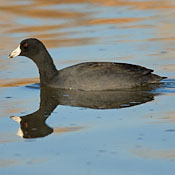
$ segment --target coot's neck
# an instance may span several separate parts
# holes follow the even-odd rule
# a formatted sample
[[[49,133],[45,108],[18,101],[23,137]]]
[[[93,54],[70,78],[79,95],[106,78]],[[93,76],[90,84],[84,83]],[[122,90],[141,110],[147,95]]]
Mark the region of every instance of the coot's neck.
[[[33,60],[36,64],[38,68],[40,76],[40,85],[43,86],[47,86],[52,78],[56,75],[58,71],[57,70],[51,57],[47,50],[45,50],[41,52],[37,55],[39,56],[35,55],[35,58],[41,58],[39,59],[33,59]]]

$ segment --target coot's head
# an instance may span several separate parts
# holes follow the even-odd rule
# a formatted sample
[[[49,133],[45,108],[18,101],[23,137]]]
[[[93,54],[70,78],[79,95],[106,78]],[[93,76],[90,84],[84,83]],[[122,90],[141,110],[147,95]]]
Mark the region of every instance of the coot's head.
[[[13,50],[9,56],[9,58],[13,58],[17,56],[25,56],[29,58],[30,58],[35,61],[36,57],[38,54],[42,54],[42,53],[47,50],[46,49],[42,42],[37,39],[33,38],[28,38],[30,39],[26,39],[22,41],[21,42],[20,44],[14,51]]]

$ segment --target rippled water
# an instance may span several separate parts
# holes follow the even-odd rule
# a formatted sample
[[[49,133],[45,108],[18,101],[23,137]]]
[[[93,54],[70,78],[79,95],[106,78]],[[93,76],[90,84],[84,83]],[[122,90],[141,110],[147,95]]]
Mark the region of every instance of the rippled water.
[[[135,0],[95,0],[91,1],[69,0],[58,1],[52,0],[22,0],[0,0],[0,7],[1,24],[0,33],[0,141],[1,154],[0,159],[0,174],[45,174],[106,175],[157,174],[161,175],[174,173],[175,148],[174,138],[175,134],[175,110],[174,106],[175,98],[175,25],[174,21],[175,15],[175,2],[171,0],[162,1],[158,0],[153,1]],[[18,57],[11,60],[7,58],[9,53],[16,48],[21,40],[29,37],[36,37],[44,42],[53,58],[58,69],[77,63],[85,61],[109,61],[124,62],[142,65],[155,70],[157,74],[168,77],[160,87],[151,87],[151,89],[139,92],[97,93],[89,93],[45,90],[40,91],[37,84],[39,81],[36,66],[28,59],[24,57]]]

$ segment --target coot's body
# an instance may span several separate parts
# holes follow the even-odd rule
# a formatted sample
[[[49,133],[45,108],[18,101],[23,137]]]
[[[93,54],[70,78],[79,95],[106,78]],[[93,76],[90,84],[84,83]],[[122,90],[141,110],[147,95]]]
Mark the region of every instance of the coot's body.
[[[36,64],[38,68],[40,75],[40,82],[41,86],[46,86],[55,88],[81,90],[90,91],[111,90],[132,88],[136,87],[143,86],[153,83],[158,83],[165,77],[161,77],[152,73],[154,71],[141,66],[123,63],[101,62],[90,62],[82,63],[65,68],[61,70],[57,70],[54,64],[52,59],[42,42],[36,39],[30,38],[32,39],[26,39],[21,42],[19,47],[10,54],[9,57],[12,58],[19,55],[28,57],[33,60]]]
[[[128,64],[121,63],[101,62],[89,62],[85,63],[81,63],[67,68],[65,68],[57,72],[57,76],[56,76],[49,82],[49,86],[54,88],[71,89],[78,89],[87,91],[100,90],[108,90],[123,89],[136,87],[141,86],[143,86],[149,83],[155,83],[159,82],[162,78],[162,77],[152,74],[152,70],[139,66]]]

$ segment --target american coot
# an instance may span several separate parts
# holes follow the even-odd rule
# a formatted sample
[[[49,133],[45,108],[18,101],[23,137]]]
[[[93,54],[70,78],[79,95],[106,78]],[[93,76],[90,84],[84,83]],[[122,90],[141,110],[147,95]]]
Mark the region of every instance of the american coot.
[[[18,56],[25,56],[33,60],[37,66],[39,71],[40,77],[40,86],[46,86],[54,88],[81,90],[90,91],[111,90],[132,88],[136,87],[143,86],[153,83],[159,83],[163,79],[167,77],[161,77],[152,73],[154,71],[141,66],[123,63],[107,62],[87,62],[78,64],[59,70],[57,70],[50,55],[47,50],[43,43],[37,39],[33,38],[29,38],[22,41],[18,47],[9,55],[9,59]]]

